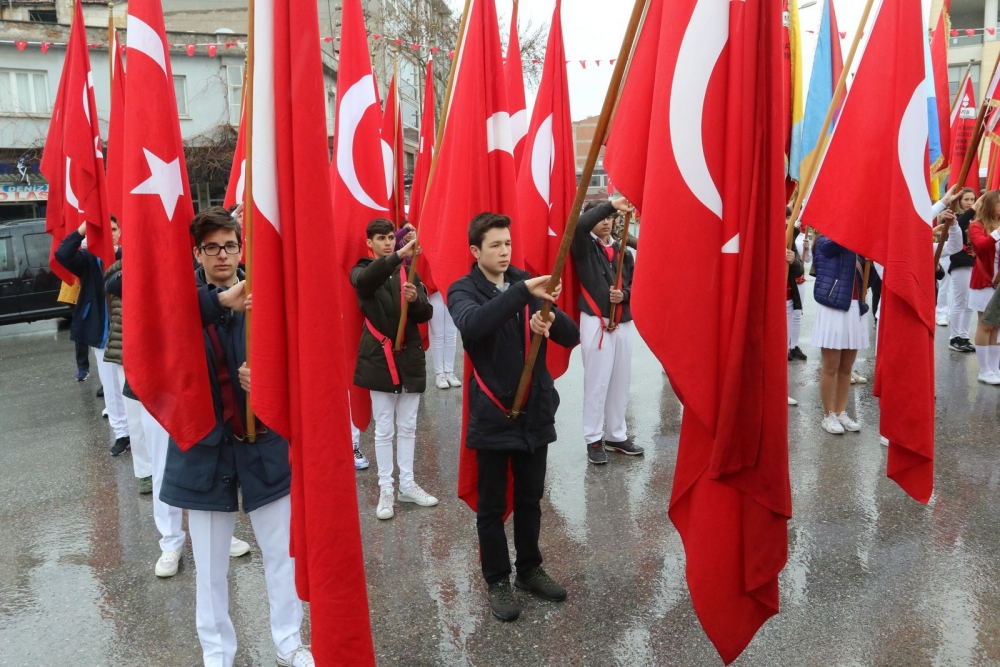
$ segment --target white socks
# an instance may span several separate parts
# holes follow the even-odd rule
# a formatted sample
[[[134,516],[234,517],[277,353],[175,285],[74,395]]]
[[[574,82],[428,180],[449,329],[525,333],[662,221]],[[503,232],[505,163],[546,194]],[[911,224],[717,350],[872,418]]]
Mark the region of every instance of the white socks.
[[[992,345],[987,347],[988,353],[988,357],[989,369],[995,374],[1000,374],[1000,345]]]

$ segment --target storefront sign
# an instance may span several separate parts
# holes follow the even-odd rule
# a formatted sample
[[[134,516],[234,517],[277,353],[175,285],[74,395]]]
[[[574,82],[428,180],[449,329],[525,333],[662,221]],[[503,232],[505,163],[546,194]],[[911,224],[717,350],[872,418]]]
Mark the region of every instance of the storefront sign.
[[[18,203],[40,201],[47,201],[48,197],[49,185],[47,184],[10,184],[0,185],[0,203]]]

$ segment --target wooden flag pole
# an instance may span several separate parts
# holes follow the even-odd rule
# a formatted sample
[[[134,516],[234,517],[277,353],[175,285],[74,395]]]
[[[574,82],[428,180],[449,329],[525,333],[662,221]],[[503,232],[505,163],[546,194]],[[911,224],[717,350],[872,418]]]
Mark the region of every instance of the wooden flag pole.
[[[601,149],[608,132],[620,90],[623,84],[625,72],[630,60],[639,25],[648,0],[635,0],[630,18],[591,144],[586,162],[579,180],[575,197],[546,290],[549,295],[553,294],[560,283],[561,277],[570,249],[589,184]],[[517,418],[523,406],[543,337],[535,333],[532,337],[531,346],[513,402],[510,417]],[[545,301],[540,312],[543,319],[548,319],[553,302]]]
[[[471,0],[466,0],[460,22],[458,35],[459,37],[449,74],[449,78],[441,116],[438,123],[431,166],[422,201],[426,202],[434,176],[442,142],[447,117],[450,109],[451,99],[456,77],[456,73],[462,53]],[[404,300],[402,304],[401,314],[394,346],[395,351],[401,351],[408,313],[408,303]],[[413,283],[416,275],[417,256],[420,251],[420,243],[417,239],[408,275],[408,282]]]
[[[624,224],[619,251],[619,260],[617,265],[615,285],[616,289],[621,289],[623,268],[625,256],[628,250],[627,243],[629,239],[630,225],[632,216],[632,212],[626,212],[624,218]],[[609,314],[609,322],[606,330],[610,332],[617,328],[617,324],[615,321],[619,304],[611,303]]]
[[[245,295],[252,295],[253,222],[252,187],[253,160],[252,147],[253,121],[253,89],[255,54],[255,22],[254,18],[255,0],[248,0],[248,40],[246,60],[244,105],[246,103],[245,116],[245,169],[244,192],[243,223],[245,235]],[[251,403],[250,392],[246,396],[245,412],[246,416],[246,436],[248,441],[252,443],[256,441],[256,420]],[[247,310],[245,314],[246,354],[246,365],[250,368],[251,333],[252,315],[251,310]]]
[[[986,186],[983,190],[988,190],[993,179],[998,155],[994,155],[997,151],[998,147],[987,144],[987,150],[986,154],[988,158],[988,168],[986,182]]]
[[[800,182],[786,229],[786,248],[791,249],[793,244],[795,223],[796,223],[806,196],[813,186],[818,169],[819,158],[824,155],[831,137],[829,130],[838,105],[846,87],[847,79],[864,32],[873,4],[874,0],[867,0],[866,4],[853,40],[849,53],[845,62],[820,132],[818,144],[812,153],[812,160],[808,156],[803,162],[803,177]],[[786,276],[788,270],[786,263]]]
[[[979,147],[983,137],[986,114],[989,108],[989,100],[984,97],[980,106],[973,135],[967,148],[965,156],[960,173],[954,184],[948,183],[952,188],[956,185],[964,186],[973,158],[979,153]],[[940,261],[947,238],[947,234],[942,234],[935,251],[933,267],[934,265],[935,272]],[[1000,60],[1000,56],[994,64],[990,82],[996,77]]]
[[[108,18],[108,34],[109,56],[109,81],[112,87],[115,74],[114,70],[116,45],[114,18],[113,14],[114,8],[114,3],[109,1],[108,6],[109,13]]]

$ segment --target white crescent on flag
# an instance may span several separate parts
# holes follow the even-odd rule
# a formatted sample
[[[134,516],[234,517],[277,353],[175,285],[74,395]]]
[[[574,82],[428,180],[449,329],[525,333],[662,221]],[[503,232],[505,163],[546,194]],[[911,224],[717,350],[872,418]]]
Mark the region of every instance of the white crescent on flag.
[[[353,156],[355,133],[366,111],[377,103],[373,76],[370,74],[363,77],[348,89],[343,97],[339,108],[338,131],[342,134],[337,142],[337,152],[336,159],[338,172],[348,189],[358,202],[369,208],[380,211],[389,211],[386,207],[379,205],[363,188],[358,179]]]
[[[391,201],[394,193],[394,169],[395,163],[393,149],[384,139],[381,142],[381,147],[383,160],[385,171],[387,194]]]
[[[511,130],[511,118],[509,114],[501,111],[493,114],[487,121],[487,152],[491,152],[495,150],[501,150],[508,153],[513,157],[514,147]]]
[[[136,16],[129,14],[127,20],[128,48],[142,52],[158,64],[166,76],[165,47],[163,42],[155,30]]]
[[[899,165],[910,196],[911,202],[917,215],[928,225],[932,224],[931,213],[932,207],[926,179],[927,174],[926,155],[928,140],[928,117],[926,99],[924,92],[925,83],[921,82],[915,90],[902,116],[897,140]]]
[[[534,186],[539,195],[551,211],[552,205],[550,189],[555,157],[553,127],[553,114],[549,114],[539,127],[534,139],[531,149],[531,175]],[[548,230],[548,236],[556,236],[555,232],[549,225]]]

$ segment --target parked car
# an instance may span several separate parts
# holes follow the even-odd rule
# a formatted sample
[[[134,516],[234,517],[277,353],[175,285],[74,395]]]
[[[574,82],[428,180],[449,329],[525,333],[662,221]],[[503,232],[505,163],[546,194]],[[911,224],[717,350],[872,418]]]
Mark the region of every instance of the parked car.
[[[10,324],[71,316],[71,307],[56,302],[61,286],[61,280],[50,270],[49,260],[52,238],[45,230],[45,219],[29,219],[0,222],[0,324]]]

